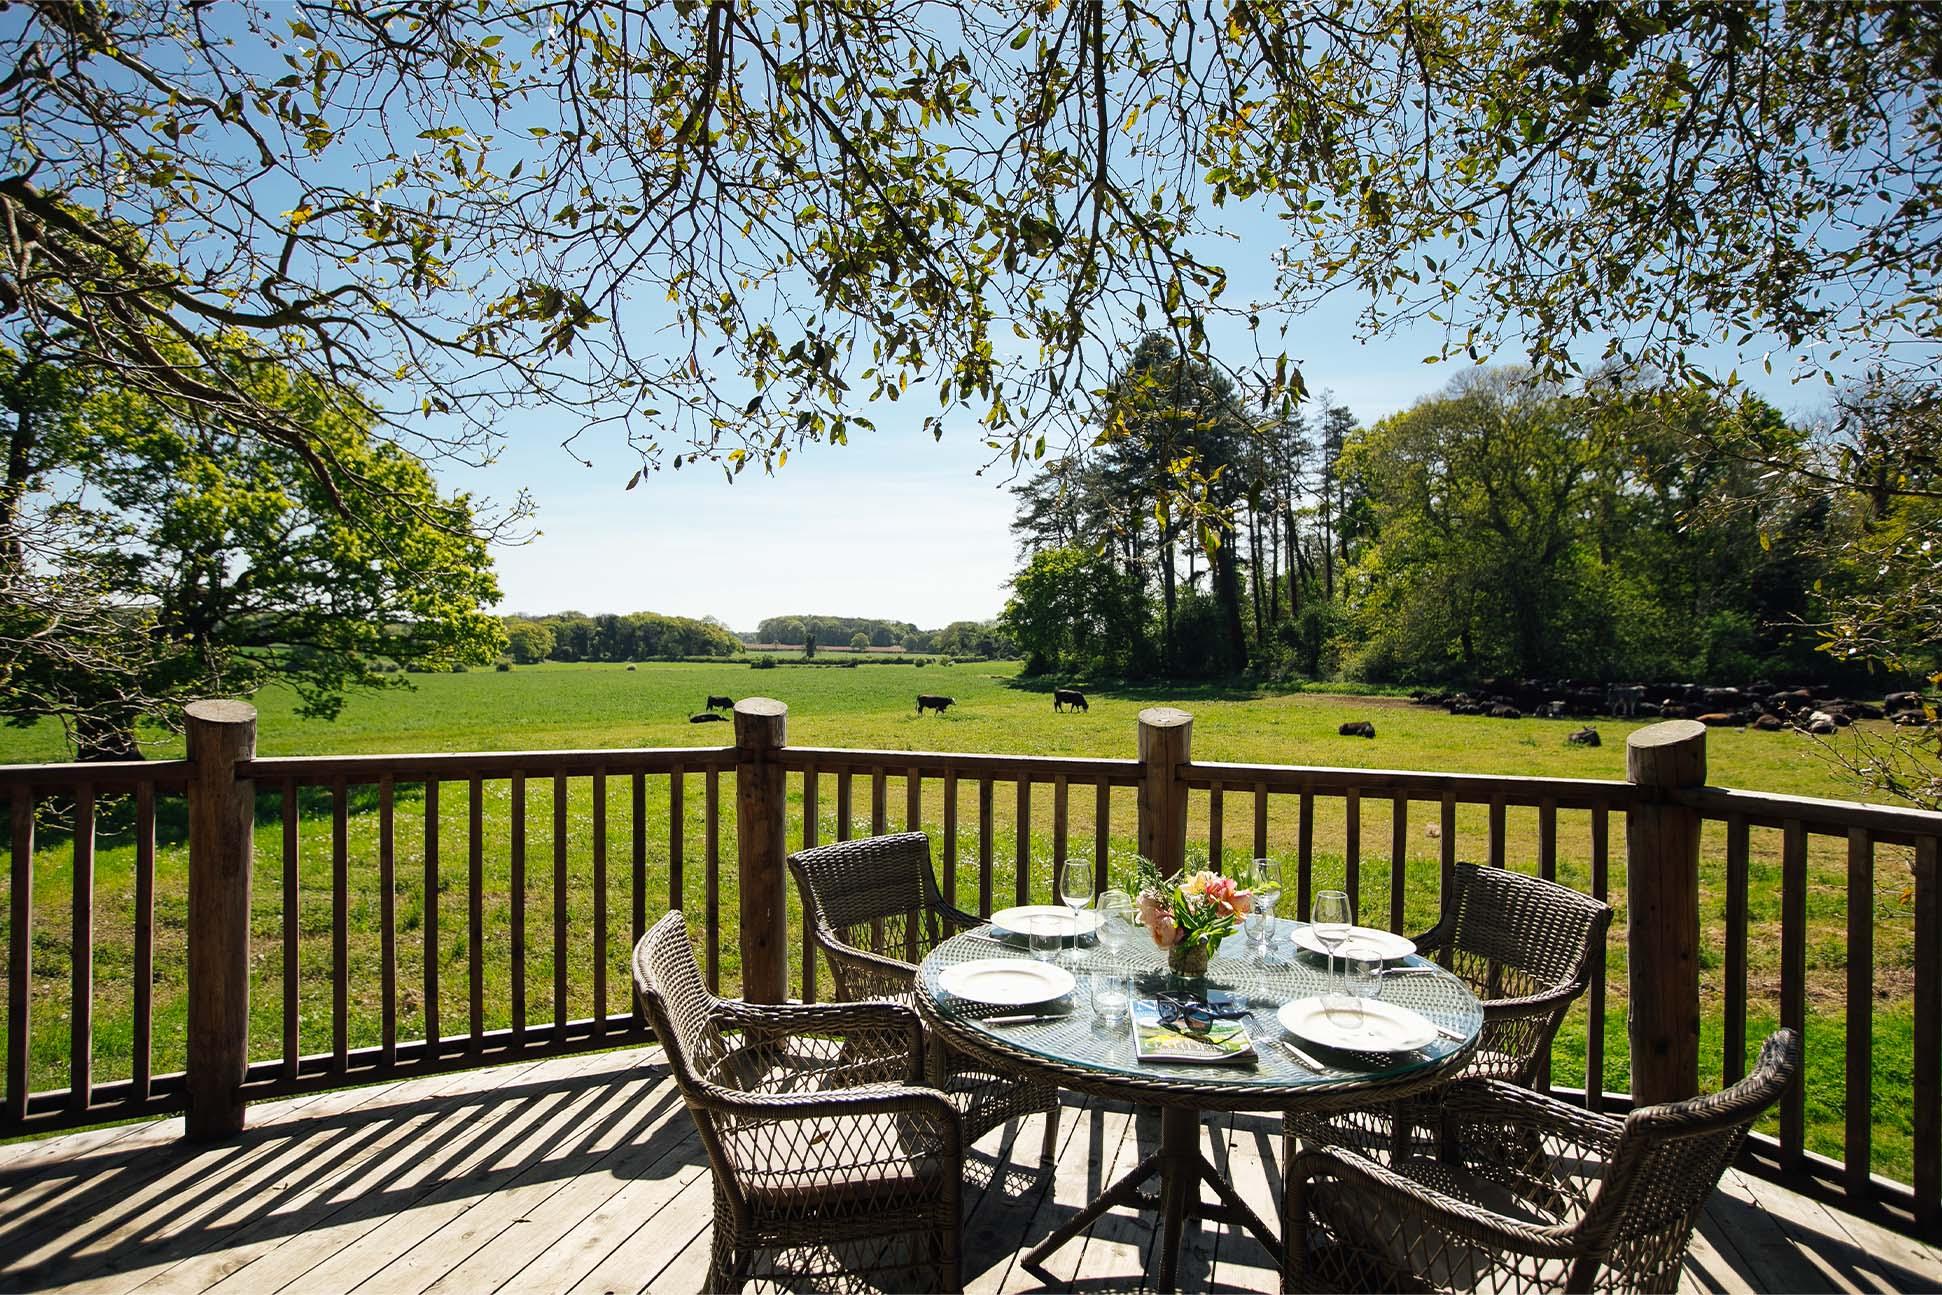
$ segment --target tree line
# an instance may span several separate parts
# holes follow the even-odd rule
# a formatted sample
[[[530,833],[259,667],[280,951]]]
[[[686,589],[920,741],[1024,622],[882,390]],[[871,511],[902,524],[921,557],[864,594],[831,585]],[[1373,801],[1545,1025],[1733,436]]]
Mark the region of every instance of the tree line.
[[[788,615],[762,619],[751,642],[803,647],[810,651],[816,646],[848,647],[857,650],[898,646],[911,653],[934,653],[962,657],[1005,657],[1016,651],[1011,637],[996,620],[956,620],[939,629],[921,630],[914,623],[879,619],[816,615]]]
[[[1508,676],[1708,680],[1856,676],[1867,659],[1901,679],[1942,668],[1931,630],[1911,618],[1883,632],[1893,606],[1920,593],[1921,564],[1882,560],[1933,523],[1936,463],[1906,455],[1936,416],[1925,388],[1883,379],[1847,392],[1825,418],[1794,425],[1759,398],[1608,373],[1575,388],[1508,368],[1471,370],[1410,409],[1365,426],[1331,398],[1250,409],[1232,375],[1188,357],[1157,333],[1141,341],[1094,405],[1092,442],[1017,485],[1014,530],[1024,557],[1002,619],[1036,671],[1183,676],[1298,676],[1409,684]],[[1843,626],[1867,623],[1879,636],[1864,652],[1842,641]]]
[[[745,650],[740,639],[714,618],[695,619],[649,612],[586,614],[570,611],[544,616],[515,615],[504,618],[508,654],[515,664],[534,664],[548,660],[567,662],[622,662],[674,657],[729,657]]]

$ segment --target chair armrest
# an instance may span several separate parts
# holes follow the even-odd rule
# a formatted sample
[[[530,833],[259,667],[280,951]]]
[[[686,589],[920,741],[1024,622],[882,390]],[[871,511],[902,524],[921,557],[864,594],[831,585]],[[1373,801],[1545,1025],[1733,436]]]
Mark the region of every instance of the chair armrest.
[[[1438,1248],[1420,1242],[1420,1233],[1440,1233],[1444,1248],[1460,1245],[1477,1251],[1475,1258],[1489,1264],[1490,1256],[1508,1253],[1545,1259],[1570,1260],[1586,1249],[1571,1236],[1569,1227],[1541,1227],[1446,1195],[1352,1152],[1316,1149],[1298,1153],[1290,1169],[1291,1202],[1290,1257],[1297,1265],[1306,1260],[1306,1233],[1312,1225],[1310,1199],[1316,1183],[1327,1181],[1331,1189],[1354,1202],[1345,1213],[1372,1224],[1386,1214],[1407,1219],[1403,1229],[1410,1242],[1397,1249],[1412,1256],[1437,1253]],[[1369,1239],[1342,1235],[1337,1241],[1345,1245],[1367,1244]],[[1380,1261],[1396,1266],[1400,1254],[1383,1254]],[[1435,1275],[1417,1272],[1417,1278],[1435,1285]]]
[[[1546,1015],[1562,1005],[1567,1005],[1583,994],[1586,987],[1585,982],[1579,981],[1557,986],[1539,993],[1520,997],[1481,1000],[1481,1005],[1486,1024],[1494,1020],[1519,1020]]]
[[[1437,1107],[1443,1150],[1469,1170],[1530,1204],[1558,1217],[1581,1217],[1618,1152],[1624,1127],[1620,1121],[1574,1107],[1503,1080],[1469,1079],[1452,1084],[1438,1094]]]
[[[1615,1153],[1624,1133],[1621,1120],[1573,1106],[1521,1086],[1494,1079],[1462,1079],[1445,1086],[1436,1094],[1436,1104],[1457,1131],[1467,1127],[1512,1128],[1524,1129],[1569,1144],[1600,1161]]]
[[[932,902],[931,911],[939,915],[948,926],[955,927],[958,932],[974,929],[987,924],[986,920],[939,899]]]
[[[844,990],[848,997],[855,999],[891,997],[908,993],[912,990],[917,969],[914,965],[901,959],[855,947],[826,933],[819,932],[817,941],[824,955],[832,963],[832,969],[845,978]]]
[[[753,1004],[726,998],[717,1003],[727,1023],[742,1031],[744,1038],[757,1045],[798,1037],[833,1038],[842,1039],[851,1064],[862,1082],[917,1081],[923,1077],[924,1044],[922,1022],[913,1008],[895,1002],[865,1001],[807,1004]]]

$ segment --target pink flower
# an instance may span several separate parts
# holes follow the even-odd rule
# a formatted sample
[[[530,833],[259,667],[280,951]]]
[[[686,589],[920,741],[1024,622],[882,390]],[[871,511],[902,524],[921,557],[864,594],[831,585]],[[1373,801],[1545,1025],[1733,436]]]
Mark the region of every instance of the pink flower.
[[[1155,928],[1162,911],[1161,899],[1151,891],[1143,891],[1137,899],[1137,912],[1140,921],[1151,929]]]
[[[1160,914],[1155,922],[1149,923],[1154,943],[1161,948],[1167,948],[1178,942],[1181,933],[1171,915]]]

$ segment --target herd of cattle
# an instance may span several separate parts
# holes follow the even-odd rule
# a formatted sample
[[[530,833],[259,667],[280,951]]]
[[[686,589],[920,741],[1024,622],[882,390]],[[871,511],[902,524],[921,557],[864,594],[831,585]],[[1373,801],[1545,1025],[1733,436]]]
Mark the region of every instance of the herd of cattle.
[[[1745,688],[1673,683],[1600,685],[1583,681],[1488,680],[1474,691],[1415,693],[1416,704],[1442,706],[1454,715],[1479,715],[1500,718],[1545,717],[1552,718],[1608,716],[1619,718],[1693,719],[1709,726],[1751,728],[1770,731],[1795,729],[1824,736],[1861,719],[1887,719],[1899,725],[1928,724],[1930,714],[1921,694],[1914,692],[1889,693],[1879,705],[1845,697],[1824,686],[1781,687],[1759,681]]]
[[[733,698],[719,695],[708,695],[704,710],[689,716],[689,723],[725,722],[729,717],[717,711],[732,711],[735,703]],[[1088,702],[1083,693],[1075,689],[1055,688],[1053,695],[1054,711],[1063,712],[1069,709],[1083,712],[1088,710]],[[952,697],[930,694],[919,694],[916,698],[916,713],[920,716],[929,710],[941,715],[957,701]]]

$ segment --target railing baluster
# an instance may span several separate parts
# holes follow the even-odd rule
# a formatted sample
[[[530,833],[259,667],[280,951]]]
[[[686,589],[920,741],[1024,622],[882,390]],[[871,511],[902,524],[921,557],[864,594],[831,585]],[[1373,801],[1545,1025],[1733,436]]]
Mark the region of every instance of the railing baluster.
[[[1867,829],[1852,828],[1847,836],[1847,962],[1845,1052],[1845,1179],[1848,1196],[1858,1202],[1872,1197],[1871,1173],[1874,982],[1874,843]]]
[[[1784,822],[1781,909],[1781,1025],[1798,1031],[1805,1048],[1805,993],[1807,834],[1803,821],[1790,819]],[[1804,1162],[1804,1085],[1796,1082],[1783,1094],[1780,1106],[1780,1156],[1783,1170],[1798,1174]]]
[[[606,1033],[609,1010],[607,974],[608,968],[607,787],[605,767],[597,767],[591,778],[594,957],[593,976],[594,998],[593,1033],[598,1036]]]
[[[1349,788],[1344,794],[1345,824],[1344,886],[1350,907],[1351,921],[1360,922],[1361,794],[1359,788]]]
[[[1500,793],[1492,797],[1489,807],[1489,866],[1499,868],[1506,866],[1506,801]]]
[[[282,981],[282,1075],[293,1080],[299,1075],[301,1050],[300,1029],[300,856],[299,789],[295,779],[285,779],[281,787],[283,952]]]
[[[885,769],[881,766],[871,769],[871,819],[873,836],[883,836],[887,831],[887,777]]]
[[[397,1035],[394,781],[392,775],[386,774],[379,779],[380,813],[380,946],[381,1056],[383,1064],[388,1067],[396,1062]]]
[[[837,810],[836,838],[839,843],[851,839],[852,831],[852,773],[845,768],[837,773]]]
[[[802,811],[802,849],[815,848],[819,843],[818,798],[820,775],[814,764],[805,767],[803,774]]]
[[[153,783],[145,780],[136,786],[135,930],[133,1007],[132,1076],[135,1099],[142,1102],[150,1097],[152,1072],[153,934],[155,857],[155,788]]]
[[[484,1031],[483,971],[482,959],[483,937],[483,789],[481,775],[474,773],[469,780],[468,829],[468,926],[469,1028],[468,1047],[475,1051],[479,1049]]]
[[[1746,1000],[1748,991],[1747,944],[1748,939],[1749,829],[1744,815],[1732,814],[1727,822],[1725,897],[1724,1001],[1722,1081],[1729,1086],[1744,1077],[1746,1068]]]
[[[807,903],[801,903],[802,935],[801,939],[802,997],[805,1004],[818,1001],[817,960],[811,915]],[[810,764],[803,769],[802,798],[802,845],[804,849],[813,848],[817,841],[817,785],[819,776],[814,766]]]
[[[956,771],[947,768],[943,784],[944,844],[943,849],[944,889],[946,901],[956,907],[958,891],[958,777]]]
[[[6,1101],[9,1116],[16,1124],[25,1119],[30,1083],[30,1033],[32,953],[32,901],[35,799],[30,786],[16,785],[12,791],[10,811],[11,825],[8,1028]]]
[[[1209,788],[1208,815],[1208,855],[1210,867],[1217,873],[1223,872],[1224,836],[1223,809],[1223,790],[1221,785],[1215,784]]]
[[[1556,881],[1557,845],[1557,805],[1555,801],[1547,799],[1540,802],[1539,811],[1539,852],[1538,861],[1539,875],[1543,880]]]
[[[646,774],[637,771],[630,778],[631,809],[631,909],[630,948],[642,938],[646,930],[647,841]],[[637,1023],[643,1020],[638,1004],[634,1004],[633,1009]],[[634,996],[629,994],[630,1003]]]
[[[905,778],[906,789],[905,828],[907,832],[922,831],[922,780],[918,768],[913,766],[906,771]]]
[[[436,1059],[440,1052],[439,972],[440,952],[438,935],[439,865],[439,781],[428,778],[424,790],[424,858],[423,929],[425,1034],[428,1058]]]
[[[1912,1150],[1916,1224],[1923,1234],[1932,1237],[1942,1230],[1942,874],[1942,841],[1933,835],[1916,840],[1914,868],[1914,997],[1912,1098],[1913,1102]]]
[[[348,1069],[349,928],[348,787],[345,777],[337,777],[331,785],[332,819],[332,1071],[341,1075]]]
[[[524,771],[514,771],[509,777],[509,951],[510,971],[509,986],[511,1025],[515,1046],[524,1044],[527,1025],[526,925],[527,875],[527,792]]]
[[[1058,870],[1062,868],[1068,853],[1068,789],[1067,778],[1060,774],[1054,780],[1054,890],[1058,888],[1060,874]]]
[[[704,780],[705,802],[705,908],[707,935],[706,954],[706,973],[711,992],[720,993],[720,858],[719,839],[720,817],[720,776],[718,768],[711,766],[706,771]]]
[[[677,768],[669,774],[669,811],[668,832],[669,868],[669,911],[686,910],[684,872],[685,814],[685,772]]]
[[[1313,871],[1314,797],[1312,787],[1304,785],[1300,793],[1298,827],[1298,859],[1297,918],[1303,921],[1309,920],[1311,908],[1312,877]]]
[[[86,1111],[92,1103],[93,940],[94,838],[95,794],[92,784],[82,783],[76,789],[72,846],[73,861],[70,1032],[71,1081],[70,1105],[77,1111]]]
[[[1456,799],[1454,792],[1445,792],[1441,799],[1439,828],[1440,836],[1440,859],[1439,912],[1447,902],[1451,891],[1457,855]]]
[[[1095,785],[1094,830],[1094,852],[1095,894],[1100,893],[1116,883],[1110,874],[1111,790],[1109,782],[1102,778]]]
[[[1605,1079],[1606,977],[1607,950],[1601,943],[1592,960],[1588,995],[1585,1082],[1587,1108],[1600,1112],[1604,1105]],[[1591,889],[1593,898],[1605,903],[1609,889],[1609,809],[1601,804],[1591,810]],[[1446,815],[1453,818],[1453,806],[1446,797]]]
[[[1269,806],[1268,791],[1265,784],[1257,783],[1254,788],[1253,807],[1253,825],[1254,829],[1253,858],[1267,858],[1269,853],[1268,814]]]
[[[978,811],[979,823],[979,916],[990,917],[993,905],[993,828],[994,784],[988,776],[979,779]]]
[[[553,805],[553,998],[555,1031],[553,1037],[556,1043],[564,1039],[566,1026],[569,1019],[569,900],[570,896],[568,858],[569,783],[564,772],[556,772],[552,782]]]
[[[1029,779],[1021,776],[1016,783],[1017,803],[1015,839],[1015,903],[1022,906],[1030,903],[1032,834],[1030,810],[1031,786]]]
[[[1408,846],[1408,798],[1399,790],[1392,799],[1392,828],[1390,894],[1390,930],[1401,934],[1405,924],[1406,859]]]

